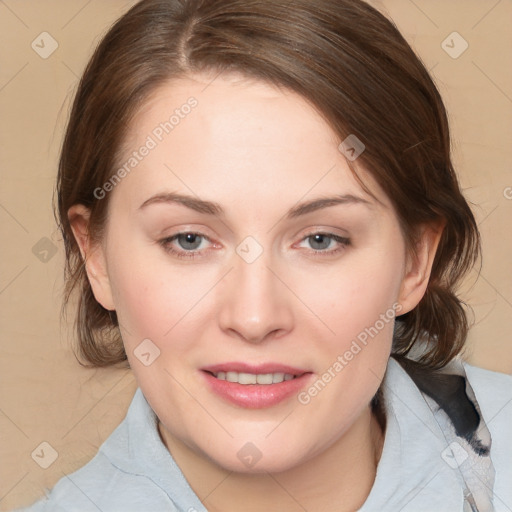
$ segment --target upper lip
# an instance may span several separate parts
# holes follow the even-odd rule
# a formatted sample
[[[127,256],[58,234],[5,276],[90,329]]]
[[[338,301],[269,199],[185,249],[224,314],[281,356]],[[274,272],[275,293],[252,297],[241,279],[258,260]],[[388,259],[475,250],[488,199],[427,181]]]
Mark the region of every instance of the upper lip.
[[[257,374],[282,373],[298,376],[310,372],[307,370],[272,362],[257,365],[253,365],[241,362],[227,362],[223,363],[212,365],[201,368],[201,370],[213,373],[224,372],[231,372]]]

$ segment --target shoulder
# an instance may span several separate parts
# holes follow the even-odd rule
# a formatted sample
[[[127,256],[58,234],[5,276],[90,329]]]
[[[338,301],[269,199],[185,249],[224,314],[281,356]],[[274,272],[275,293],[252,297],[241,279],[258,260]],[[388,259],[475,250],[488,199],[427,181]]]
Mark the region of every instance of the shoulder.
[[[91,461],[77,471],[61,478],[51,490],[46,492],[46,497],[27,507],[14,512],[68,512],[73,510],[85,512],[102,510],[106,512],[116,510],[131,511],[150,510],[168,510],[172,512],[177,510],[167,494],[144,475],[133,474],[127,473],[115,467],[105,455],[100,451]]]
[[[473,389],[485,420],[490,425],[502,425],[506,422],[510,428],[512,416],[512,375],[497,372],[485,369],[465,363],[463,363],[469,383]]]
[[[103,443],[95,456],[86,464],[79,469],[62,477],[51,490],[45,489],[45,497],[30,506],[13,512],[62,512],[77,511],[84,512],[101,510],[105,512],[122,510],[127,512],[145,510],[159,510],[178,511],[174,503],[158,481],[158,473],[165,470],[166,459],[162,457],[155,457],[156,450],[155,445],[156,441],[152,413],[141,392],[137,390],[125,418]]]
[[[512,488],[510,484],[512,480],[512,376],[506,374],[488,370],[464,363],[467,379],[475,394],[481,413],[492,438],[491,451],[491,459],[496,472],[495,478],[494,499],[496,511],[512,509]]]

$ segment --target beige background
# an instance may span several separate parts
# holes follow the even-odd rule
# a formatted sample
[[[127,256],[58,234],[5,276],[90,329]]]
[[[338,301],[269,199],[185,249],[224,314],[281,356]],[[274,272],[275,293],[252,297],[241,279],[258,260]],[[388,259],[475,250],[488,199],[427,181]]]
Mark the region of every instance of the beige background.
[[[0,407],[0,511],[30,503],[43,494],[43,486],[52,487],[60,477],[84,465],[123,418],[136,386],[129,370],[87,370],[79,366],[71,351],[71,321],[59,323],[62,282],[63,250],[54,224],[51,203],[58,151],[72,93],[87,60],[102,34],[133,2],[124,0],[0,0],[0,66],[1,166],[0,215],[1,230],[0,315],[2,337]],[[483,238],[484,256],[480,277],[474,271],[465,284],[463,294],[474,310],[475,322],[470,335],[466,357],[471,363],[502,372],[512,373],[512,241],[510,224],[512,219],[512,65],[511,0],[387,0],[372,3],[388,13],[430,69],[447,104],[451,120],[455,164],[467,197],[473,204]],[[468,42],[469,48],[456,59],[449,56],[440,44],[455,30]],[[59,43],[56,51],[44,60],[30,45],[43,32],[47,32]],[[36,463],[40,443],[48,442],[59,456],[46,470]]]

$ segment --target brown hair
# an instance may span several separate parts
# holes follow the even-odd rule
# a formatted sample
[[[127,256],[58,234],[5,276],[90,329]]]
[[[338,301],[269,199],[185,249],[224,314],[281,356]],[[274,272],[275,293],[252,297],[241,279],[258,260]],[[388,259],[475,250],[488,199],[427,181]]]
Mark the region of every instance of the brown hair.
[[[408,247],[412,247],[416,231],[421,224],[442,219],[445,226],[434,262],[427,291],[416,308],[397,318],[394,336],[393,355],[403,358],[419,340],[427,340],[429,348],[420,361],[428,368],[441,368],[463,349],[468,327],[465,311],[454,289],[479,256],[480,242],[475,219],[460,190],[451,160],[449,126],[443,102],[428,72],[392,22],[361,0],[143,0],[135,5],[113,25],[98,46],[83,75],[75,97],[61,153],[57,183],[58,207],[56,215],[63,237],[66,254],[64,307],[68,303],[72,290],[78,287],[78,311],[75,322],[79,354],[91,366],[107,366],[127,360],[115,315],[102,307],[95,299],[66,213],[73,204],[82,204],[90,209],[89,236],[100,241],[107,216],[108,198],[99,201],[93,193],[115,173],[117,153],[124,142],[130,121],[146,98],[163,82],[203,71],[218,73],[231,71],[295,91],[311,103],[340,137],[340,142],[353,133],[367,146],[357,160],[374,178],[394,204]]]

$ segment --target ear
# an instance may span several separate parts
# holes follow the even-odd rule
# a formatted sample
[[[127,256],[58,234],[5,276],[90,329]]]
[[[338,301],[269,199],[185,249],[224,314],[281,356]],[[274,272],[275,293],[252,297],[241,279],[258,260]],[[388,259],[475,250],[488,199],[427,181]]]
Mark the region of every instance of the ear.
[[[84,261],[86,272],[94,295],[97,301],[107,310],[115,310],[111,287],[107,271],[106,260],[102,244],[98,243],[93,243],[90,238],[88,229],[90,213],[88,208],[81,204],[77,204],[68,209],[68,218],[75,238],[80,249],[81,254]]]
[[[401,315],[410,311],[415,308],[424,295],[427,288],[430,277],[434,259],[445,224],[445,220],[437,223],[425,224],[420,228],[419,235],[414,247],[407,251],[406,263],[406,267],[400,290],[398,301],[402,307],[399,314]]]

